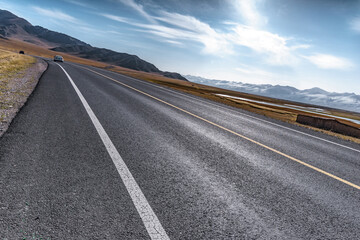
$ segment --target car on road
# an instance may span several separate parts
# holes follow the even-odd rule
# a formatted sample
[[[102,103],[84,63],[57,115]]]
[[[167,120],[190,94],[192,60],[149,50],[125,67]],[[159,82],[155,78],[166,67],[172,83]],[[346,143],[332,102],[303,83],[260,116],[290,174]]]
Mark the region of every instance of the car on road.
[[[57,62],[63,62],[64,60],[62,56],[58,55],[54,56],[54,61]]]
[[[24,54],[24,52],[25,51],[21,50],[20,49],[19,54]]]

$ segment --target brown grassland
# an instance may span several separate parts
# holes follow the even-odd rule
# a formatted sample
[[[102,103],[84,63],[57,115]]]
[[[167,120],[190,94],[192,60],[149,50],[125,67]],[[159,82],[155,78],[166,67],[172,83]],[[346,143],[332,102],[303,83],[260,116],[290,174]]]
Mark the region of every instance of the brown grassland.
[[[27,71],[30,67],[34,66],[37,61],[36,58],[0,49],[0,137],[7,128],[8,124],[31,92],[37,81],[37,79],[33,79],[31,74],[28,76]]]
[[[10,51],[0,49],[0,78],[1,80],[10,78],[17,73],[24,70],[32,64],[36,62],[36,59],[32,57],[24,55],[14,53]],[[2,80],[1,83],[5,83]]]
[[[7,104],[6,103],[6,96],[11,89],[12,85],[12,80],[17,74],[22,73],[24,74],[24,70],[26,69],[36,62],[36,59],[32,57],[15,53],[5,50],[0,49],[0,109],[6,108]],[[1,115],[0,118],[1,121]]]
[[[4,39],[0,39],[0,49],[16,52],[23,50],[27,54],[50,58],[57,54],[61,54],[64,58],[67,61],[105,69],[132,77],[148,81],[201,97],[242,109],[276,119],[302,126],[347,140],[360,143],[360,139],[343,135],[336,133],[303,125],[296,123],[297,114],[304,113],[300,111],[286,108],[264,105],[266,104],[255,103],[218,96],[214,94],[223,94],[255,100],[278,104],[293,104],[292,102],[284,100],[270,98],[223,89],[185,81],[167,78],[157,74],[138,71],[120,67],[104,63],[78,57],[63,53],[52,51],[45,48],[21,41]],[[333,115],[341,117],[345,117],[360,120],[360,114],[336,109],[324,108]],[[341,122],[356,127],[360,128],[359,125],[349,121],[338,119]],[[302,104],[296,103],[296,105],[307,107],[312,106],[307,104]],[[323,116],[311,113],[305,113],[308,115],[323,117]]]

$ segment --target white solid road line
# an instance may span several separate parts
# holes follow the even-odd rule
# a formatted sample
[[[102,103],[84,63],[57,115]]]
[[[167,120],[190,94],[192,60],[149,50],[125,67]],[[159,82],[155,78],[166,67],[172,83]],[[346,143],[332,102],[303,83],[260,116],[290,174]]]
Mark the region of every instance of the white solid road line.
[[[80,99],[96,129],[108,152],[133,202],[140,216],[151,239],[169,239],[169,238],[156,215],[147,200],[131,173],[106,132],[85,99],[80,91],[77,87],[74,82],[70,76],[60,64],[56,63],[64,72],[68,78]]]

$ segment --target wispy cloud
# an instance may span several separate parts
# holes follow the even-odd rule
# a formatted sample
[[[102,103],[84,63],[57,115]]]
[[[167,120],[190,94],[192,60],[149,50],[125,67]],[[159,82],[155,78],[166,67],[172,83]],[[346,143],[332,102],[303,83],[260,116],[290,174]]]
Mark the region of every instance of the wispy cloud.
[[[166,42],[177,45],[183,45],[181,42],[172,40],[165,40],[165,42]]]
[[[33,9],[38,13],[42,15],[53,19],[57,19],[62,21],[66,21],[72,23],[79,23],[81,22],[77,19],[59,10],[53,9],[47,9],[35,6],[33,6],[32,9]]]
[[[312,45],[306,44],[300,44],[298,45],[294,45],[290,47],[292,50],[303,49],[308,49],[312,47]]]
[[[208,24],[204,23],[193,17],[174,13],[170,13],[162,11],[158,16],[153,18],[163,23],[166,23],[171,26],[165,26],[159,23],[153,24],[146,24],[135,22],[125,18],[107,14],[100,14],[109,19],[116,21],[130,24],[139,28],[137,31],[142,31],[165,39],[160,39],[158,40],[164,42],[173,43],[180,43],[180,41],[193,41],[201,43],[204,47],[203,51],[207,53],[218,54],[227,54],[231,52],[228,41],[225,40],[221,34],[212,29]]]
[[[257,4],[263,0],[232,0],[232,3],[240,14],[244,20],[247,25],[252,26],[261,26],[266,24],[268,20],[265,16],[261,15],[257,8]]]
[[[93,8],[92,5],[88,4],[87,4],[84,2],[77,0],[63,0],[66,2],[76,5],[86,8]]]
[[[360,33],[360,17],[359,17],[352,19],[352,21],[350,21],[350,26],[353,31]]]
[[[247,47],[251,49],[260,54],[264,54],[267,62],[273,65],[291,65],[296,62],[296,58],[292,51],[291,47],[288,46],[288,39],[284,37],[272,33],[267,31],[259,30],[255,28],[239,24],[233,29],[234,33],[230,35],[230,39],[234,44]]]
[[[98,14],[109,19],[119,22],[125,23],[132,24],[132,23],[129,19],[122,17],[114,15],[104,13],[100,13],[102,14]]]
[[[288,84],[288,79],[284,79],[283,76],[280,75],[274,72],[267,71],[263,69],[257,67],[251,66],[244,64],[239,64],[237,65],[239,66],[234,69],[236,73],[236,79],[233,81],[242,81],[250,83],[267,84],[272,83],[277,84],[281,83],[282,84]]]
[[[244,74],[250,75],[255,76],[253,75],[259,76],[263,76],[270,77],[274,76],[274,74],[270,72],[262,70],[262,69],[255,68],[248,66],[244,67],[239,67],[235,68],[235,70]]]
[[[213,32],[213,31],[210,26],[200,21],[194,17],[190,16],[188,16],[176,13],[172,13],[164,11],[161,11],[160,16],[154,18],[161,21],[172,25],[178,27],[196,32],[202,31],[207,32]]]
[[[136,11],[141,15],[146,18],[146,19],[152,23],[155,23],[155,21],[152,16],[151,16],[144,10],[144,6],[135,2],[134,0],[118,0],[125,5],[129,6],[130,7]]]
[[[228,54],[232,52],[230,45],[221,33],[218,32],[207,24],[199,20],[194,17],[180,14],[176,13],[171,13],[162,11],[158,17],[155,17],[157,20],[168,24],[173,26],[171,28],[167,27],[157,28],[161,36],[164,32],[167,35],[186,40],[190,40],[202,43],[204,46],[204,52],[209,53],[224,54]]]
[[[304,56],[304,58],[308,60],[312,63],[316,65],[318,67],[322,69],[330,69],[347,70],[353,67],[354,65],[351,61],[345,58],[333,56],[334,55],[322,54],[319,53],[311,56]]]
[[[212,27],[208,24],[194,17],[177,13],[169,12],[162,10],[157,10],[153,16],[144,11],[143,6],[134,2],[134,0],[119,0],[136,9],[147,18],[151,20],[151,23],[142,23],[122,17],[108,14],[99,14],[109,19],[120,22],[129,24],[136,27],[135,30],[155,36],[158,41],[179,45],[185,45],[186,41],[190,41],[200,43],[203,47],[203,52],[207,54],[212,54],[218,56],[237,54],[236,47],[245,47],[252,50],[264,62],[270,65],[295,66],[299,64],[303,59],[306,59],[318,67],[324,69],[347,69],[351,67],[353,63],[346,59],[324,54],[315,54],[308,56],[301,56],[298,51],[302,49],[309,49],[312,45],[295,43],[296,39],[285,37],[265,30],[259,29],[258,25],[267,21],[256,11],[255,5],[258,1],[257,0],[251,1],[246,0],[242,1],[237,1],[243,12],[247,9],[252,13],[247,13],[246,17],[248,21],[252,26],[231,22],[226,23],[227,27],[221,31]]]
[[[201,21],[195,17],[174,13],[164,11],[160,11],[157,16],[151,16],[158,21],[154,24],[148,24],[138,23],[122,17],[106,14],[101,15],[112,20],[129,24],[141,28],[136,31],[140,31],[173,41],[192,41],[200,43],[204,46],[203,51],[205,53],[223,56],[223,55],[234,54],[233,48],[236,46],[241,46],[249,48],[259,54],[263,56],[268,63],[274,65],[289,65],[294,64],[297,60],[293,52],[300,48],[305,48],[309,45],[290,46],[287,38],[262,30],[240,24],[232,23],[228,33],[222,32],[213,28],[208,24]]]

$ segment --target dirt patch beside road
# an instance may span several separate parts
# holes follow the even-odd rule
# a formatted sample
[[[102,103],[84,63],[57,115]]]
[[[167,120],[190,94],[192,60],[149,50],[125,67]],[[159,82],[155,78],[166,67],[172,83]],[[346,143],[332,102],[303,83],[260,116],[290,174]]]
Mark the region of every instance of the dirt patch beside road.
[[[37,84],[40,77],[47,67],[47,63],[42,60],[27,56],[20,56],[21,62],[16,55],[12,56],[11,55],[4,59],[0,59],[10,66],[8,69],[1,69],[0,78],[0,138],[8,128],[11,122],[17,113],[27,100]]]

